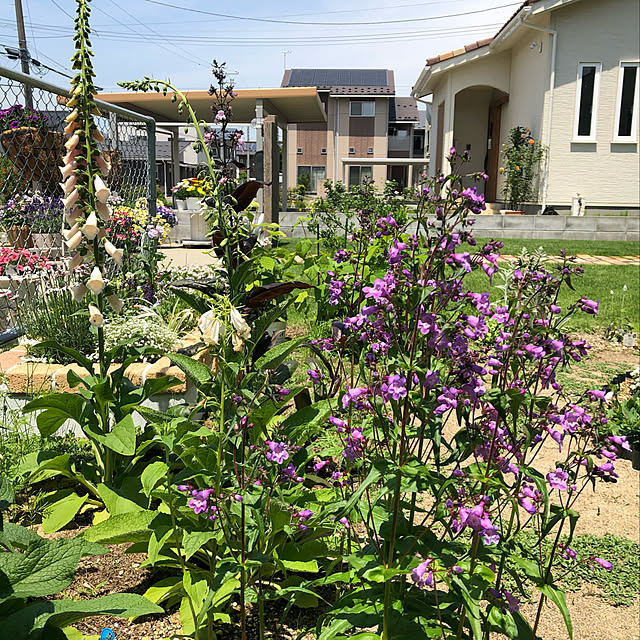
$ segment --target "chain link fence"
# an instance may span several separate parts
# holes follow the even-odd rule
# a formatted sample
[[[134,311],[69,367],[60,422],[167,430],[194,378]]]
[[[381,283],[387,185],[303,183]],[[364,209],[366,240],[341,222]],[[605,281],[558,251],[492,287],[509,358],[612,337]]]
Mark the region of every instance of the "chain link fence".
[[[64,120],[70,111],[66,104],[69,94],[68,90],[18,72],[0,67],[0,344],[20,333],[21,325],[21,310],[42,286],[46,286],[46,275],[53,269],[63,267],[65,248],[63,234],[63,209],[59,167],[65,152]],[[104,138],[100,149],[112,165],[108,180],[114,204],[133,206],[143,198],[150,214],[155,213],[156,197],[155,121],[151,118],[102,102],[97,102],[102,115],[96,117],[96,123]]]

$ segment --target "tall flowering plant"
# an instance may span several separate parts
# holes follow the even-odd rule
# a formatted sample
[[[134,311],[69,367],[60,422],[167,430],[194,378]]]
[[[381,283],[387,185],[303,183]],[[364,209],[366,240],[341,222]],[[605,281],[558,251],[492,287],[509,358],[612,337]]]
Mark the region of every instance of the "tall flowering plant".
[[[475,187],[464,189],[456,172],[423,186],[415,222],[400,226],[393,217],[362,211],[361,228],[353,233],[351,249],[337,253],[334,260],[344,275],[333,279],[335,301],[345,318],[334,324],[335,336],[317,345],[338,361],[339,374],[346,383],[328,421],[341,445],[342,501],[312,516],[306,524],[313,529],[327,521],[327,516],[347,518],[352,526],[343,562],[347,569],[338,579],[351,588],[318,623],[318,633],[326,639],[359,627],[375,628],[383,640],[402,637],[485,638],[498,631],[512,638],[536,637],[545,599],[559,606],[571,635],[571,623],[562,590],[556,585],[553,570],[560,556],[576,558],[570,544],[578,514],[574,509],[577,499],[593,482],[616,482],[615,462],[619,449],[629,447],[624,438],[600,435],[606,412],[605,392],[596,388],[576,397],[558,383],[557,372],[587,354],[589,345],[566,334],[566,320],[575,313],[597,314],[599,303],[583,298],[561,309],[557,294],[566,281],[582,271],[567,258],[552,272],[539,263],[517,263],[506,300],[493,301],[488,293],[467,288],[465,280],[474,271],[483,270],[489,282],[496,272],[501,242],[477,246],[471,232],[473,216],[485,206]],[[509,559],[518,548],[517,534],[525,529],[536,537],[535,554],[520,548],[518,565],[541,593],[537,614],[531,625],[519,612],[519,593],[508,589],[509,575],[521,584]],[[558,449],[556,464],[541,469],[538,458],[544,446]],[[606,559],[576,559],[611,568]],[[543,539],[553,540],[550,554],[542,553]],[[458,170],[461,159],[452,148],[450,160]]]

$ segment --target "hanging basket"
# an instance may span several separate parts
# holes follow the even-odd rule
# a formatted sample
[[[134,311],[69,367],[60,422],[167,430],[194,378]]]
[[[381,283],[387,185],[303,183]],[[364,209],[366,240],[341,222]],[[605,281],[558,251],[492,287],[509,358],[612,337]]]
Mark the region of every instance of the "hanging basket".
[[[0,142],[6,154],[18,170],[22,171],[22,176],[25,180],[38,182],[45,184],[58,182],[58,166],[62,164],[62,159],[64,148],[64,138],[61,133],[53,131],[43,131],[33,127],[24,127],[6,130],[0,134]]]

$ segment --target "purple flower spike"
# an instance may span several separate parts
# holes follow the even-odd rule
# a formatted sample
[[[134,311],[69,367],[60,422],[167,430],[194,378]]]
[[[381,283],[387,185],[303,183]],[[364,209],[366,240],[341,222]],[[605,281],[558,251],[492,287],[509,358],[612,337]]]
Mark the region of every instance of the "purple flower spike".
[[[546,477],[549,484],[552,489],[557,489],[565,492],[568,488],[567,481],[569,477],[569,474],[560,468],[556,468],[556,470],[547,474]]]

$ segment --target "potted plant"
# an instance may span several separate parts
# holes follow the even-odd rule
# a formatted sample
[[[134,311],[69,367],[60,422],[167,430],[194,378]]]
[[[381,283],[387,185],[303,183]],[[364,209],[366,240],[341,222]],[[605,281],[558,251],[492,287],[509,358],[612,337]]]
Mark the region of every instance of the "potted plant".
[[[199,178],[191,177],[182,180],[171,189],[178,202],[178,208],[182,210],[200,210],[203,198],[210,194],[211,190],[205,180]],[[184,201],[183,205],[180,201]]]
[[[56,196],[45,196],[37,191],[33,194],[21,194],[11,199],[4,205],[0,205],[0,225],[6,232],[10,243],[17,248],[25,248],[36,247],[41,250],[47,250],[51,252],[62,247],[62,237],[61,232],[64,207],[62,199]]]
[[[532,137],[530,129],[518,126],[510,130],[509,137],[509,142],[503,146],[502,153],[504,164],[499,170],[504,178],[502,192],[507,208],[500,213],[515,215],[522,215],[521,207],[523,203],[534,200],[537,195],[537,185],[536,180],[539,166],[544,150],[541,144]]]
[[[64,148],[64,140],[62,134],[51,129],[48,116],[37,110],[23,106],[18,103],[10,107],[0,111],[0,142],[6,154],[17,168],[22,171],[22,176],[25,180],[46,183],[57,181],[57,168],[60,163]]]

